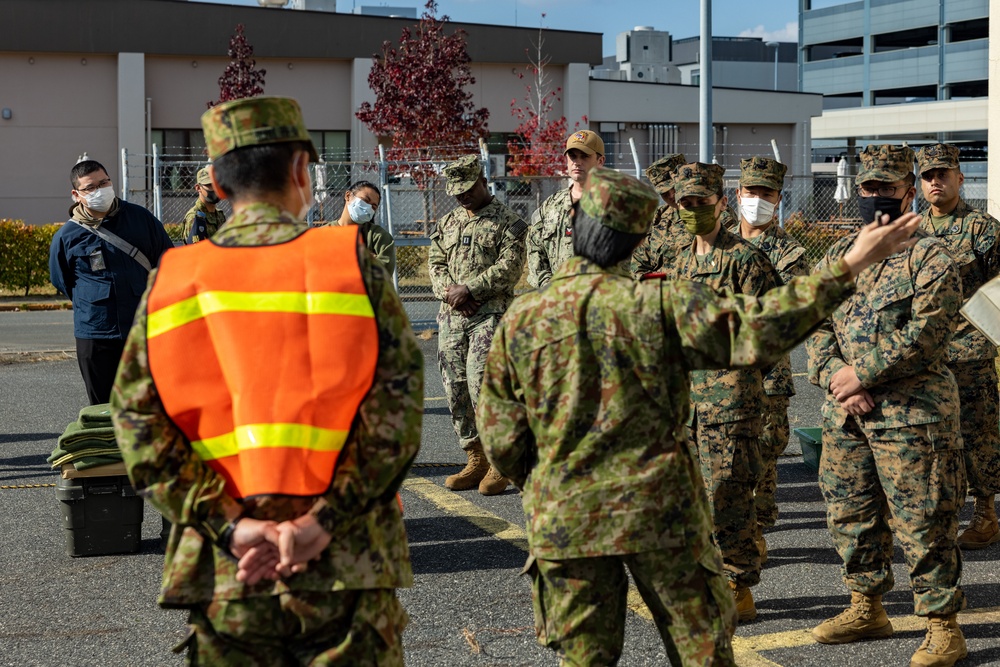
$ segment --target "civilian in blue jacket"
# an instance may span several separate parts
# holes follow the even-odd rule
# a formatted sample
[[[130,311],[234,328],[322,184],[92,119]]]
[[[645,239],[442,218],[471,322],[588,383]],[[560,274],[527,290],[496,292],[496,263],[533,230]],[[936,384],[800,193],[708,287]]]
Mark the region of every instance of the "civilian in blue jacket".
[[[110,177],[102,164],[92,160],[83,160],[71,170],[72,199],[71,218],[55,235],[50,248],[49,265],[51,283],[72,300],[78,362],[91,405],[108,402],[125,341],[147,282],[149,270],[157,265],[161,256],[172,244],[161,223],[144,208],[116,198]]]

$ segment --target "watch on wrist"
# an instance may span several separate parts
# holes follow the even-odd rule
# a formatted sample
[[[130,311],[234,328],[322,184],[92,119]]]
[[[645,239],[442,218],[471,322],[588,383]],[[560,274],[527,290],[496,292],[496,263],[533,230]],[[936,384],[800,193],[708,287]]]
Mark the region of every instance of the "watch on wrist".
[[[231,545],[233,534],[235,530],[238,519],[227,522],[219,533],[215,543],[223,551],[230,556],[235,558],[235,557],[231,550]]]

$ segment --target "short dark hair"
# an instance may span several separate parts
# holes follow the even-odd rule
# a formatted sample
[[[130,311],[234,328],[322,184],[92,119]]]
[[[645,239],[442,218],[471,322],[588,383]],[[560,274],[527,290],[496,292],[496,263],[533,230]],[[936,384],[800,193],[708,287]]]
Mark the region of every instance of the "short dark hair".
[[[230,199],[238,199],[248,193],[274,193],[282,191],[289,181],[291,161],[296,151],[309,151],[309,142],[297,141],[257,145],[237,148],[217,158],[213,163],[215,182]]]
[[[905,181],[907,185],[911,187],[915,186],[916,178],[915,174],[911,171],[905,176],[903,180]]]
[[[75,190],[79,184],[79,179],[85,176],[98,171],[102,171],[108,175],[107,169],[100,163],[94,160],[87,159],[78,163],[71,169],[71,185]]]
[[[355,194],[359,193],[362,189],[370,189],[381,195],[379,188],[371,182],[366,180],[360,180],[349,185],[346,191]]]
[[[573,224],[573,233],[572,238],[574,253],[593,261],[603,268],[607,268],[627,259],[646,235],[642,233],[630,233],[618,231],[603,225],[601,221],[585,213],[577,208]]]

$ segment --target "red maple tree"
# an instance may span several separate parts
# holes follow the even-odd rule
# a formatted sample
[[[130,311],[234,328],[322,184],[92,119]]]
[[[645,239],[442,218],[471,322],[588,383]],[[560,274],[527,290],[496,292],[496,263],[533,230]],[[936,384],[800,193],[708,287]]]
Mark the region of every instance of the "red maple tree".
[[[468,65],[470,61],[463,29],[445,34],[449,16],[436,17],[437,2],[429,0],[419,21],[413,28],[403,28],[397,48],[388,41],[384,42],[381,54],[376,54],[368,82],[376,97],[375,103],[364,102],[355,114],[381,142],[389,144],[387,158],[394,163],[390,171],[409,171],[418,186],[425,186],[434,172],[434,165],[478,150],[478,141],[486,136],[489,111],[484,108],[476,109],[470,93],[464,88],[476,82]]]
[[[228,55],[232,60],[218,80],[220,95],[218,100],[208,102],[206,106],[210,108],[217,104],[231,100],[263,95],[266,69],[256,69],[256,62],[253,56],[253,48],[244,35],[244,24],[237,24],[235,33],[230,40]]]
[[[561,100],[561,86],[550,90],[550,82],[546,67],[552,58],[544,54],[544,42],[543,31],[540,26],[535,53],[526,52],[529,62],[524,72],[517,73],[518,78],[524,79],[527,73],[532,79],[525,87],[526,91],[522,106],[515,98],[511,102],[511,113],[520,122],[513,133],[517,136],[507,141],[509,158],[507,164],[510,174],[515,177],[552,176],[563,174],[565,170],[565,161],[561,158],[567,134],[568,122],[565,116],[554,117],[555,103]],[[575,129],[588,122],[585,116],[575,124]]]

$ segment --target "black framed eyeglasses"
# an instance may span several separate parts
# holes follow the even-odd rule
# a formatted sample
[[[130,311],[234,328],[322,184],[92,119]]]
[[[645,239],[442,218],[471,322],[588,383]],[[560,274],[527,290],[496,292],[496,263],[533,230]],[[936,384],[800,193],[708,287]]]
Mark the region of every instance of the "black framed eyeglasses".
[[[113,181],[109,178],[106,178],[98,183],[90,185],[84,188],[77,188],[76,191],[85,194],[90,194],[100,189],[105,188],[111,185]]]
[[[884,185],[873,189],[869,189],[862,186],[857,186],[856,189],[858,196],[863,197],[872,197],[876,196],[888,198],[894,198],[896,193],[902,188],[904,191],[910,187],[907,185],[897,185],[899,186]]]

